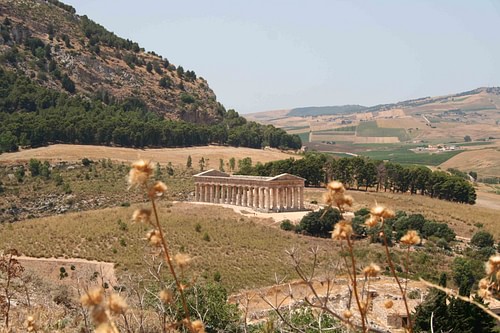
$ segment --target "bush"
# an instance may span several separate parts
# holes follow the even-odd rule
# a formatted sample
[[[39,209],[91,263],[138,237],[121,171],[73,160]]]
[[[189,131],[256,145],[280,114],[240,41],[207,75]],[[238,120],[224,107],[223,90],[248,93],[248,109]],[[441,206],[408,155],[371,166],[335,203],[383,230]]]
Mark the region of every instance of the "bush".
[[[280,227],[282,230],[289,231],[293,231],[295,227],[290,220],[286,219],[281,222]]]
[[[299,233],[302,232],[313,236],[326,238],[331,236],[331,232],[335,224],[340,221],[342,217],[339,211],[331,208],[327,208],[325,213],[325,209],[309,213],[303,217],[299,224],[294,230]]]
[[[486,231],[481,230],[474,234],[472,238],[471,239],[471,245],[481,248],[489,247],[493,247],[494,243],[494,240],[493,235]]]

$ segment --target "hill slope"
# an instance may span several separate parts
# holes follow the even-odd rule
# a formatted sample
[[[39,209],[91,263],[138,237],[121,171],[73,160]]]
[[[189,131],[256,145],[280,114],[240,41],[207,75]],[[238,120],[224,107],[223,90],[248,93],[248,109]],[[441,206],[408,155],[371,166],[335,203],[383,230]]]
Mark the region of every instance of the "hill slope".
[[[76,15],[74,8],[54,0],[49,1],[33,0],[9,0],[0,2],[0,17],[1,27],[0,44],[1,64],[7,68],[26,75],[41,85],[51,89],[100,98],[107,102],[111,100],[122,101],[132,97],[143,102],[149,110],[161,115],[165,118],[200,123],[213,123],[221,120],[222,114],[214,93],[203,78],[198,77],[194,72],[172,64],[165,58],[154,53],[146,53],[137,43],[120,38],[85,16]]]
[[[71,143],[101,145],[117,145],[131,147],[174,147],[195,145],[220,144],[257,148],[268,146],[297,149],[301,147],[301,139],[297,136],[288,135],[284,130],[247,121],[234,110],[227,110],[219,103],[205,80],[189,70],[185,71],[181,66],[175,66],[153,52],[147,53],[136,43],[119,37],[86,17],[75,15],[75,9],[56,0],[10,0],[0,2],[0,152],[15,151],[20,147],[34,147],[57,143]]]

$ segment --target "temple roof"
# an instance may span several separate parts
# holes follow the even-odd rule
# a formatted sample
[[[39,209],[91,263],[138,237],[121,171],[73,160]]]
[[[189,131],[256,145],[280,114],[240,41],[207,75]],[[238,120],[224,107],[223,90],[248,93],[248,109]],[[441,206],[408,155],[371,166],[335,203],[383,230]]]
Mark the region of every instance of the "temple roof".
[[[228,177],[232,179],[243,179],[248,180],[271,181],[292,180],[304,180],[306,179],[291,174],[285,173],[272,177],[259,176],[241,175],[230,175],[224,172],[219,171],[214,169],[212,169],[199,173],[192,177],[212,177],[216,178],[221,177]]]

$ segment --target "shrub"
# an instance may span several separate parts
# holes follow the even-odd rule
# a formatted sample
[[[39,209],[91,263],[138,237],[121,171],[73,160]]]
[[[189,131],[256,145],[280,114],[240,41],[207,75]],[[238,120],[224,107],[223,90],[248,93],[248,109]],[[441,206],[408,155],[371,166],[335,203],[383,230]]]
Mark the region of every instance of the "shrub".
[[[330,234],[335,224],[340,221],[342,217],[340,213],[337,209],[327,208],[326,210],[324,209],[318,210],[320,211],[311,212],[304,216],[297,227],[295,229],[296,232],[303,232],[310,235],[318,237],[322,237],[326,238],[331,236]]]
[[[493,247],[494,243],[494,240],[493,235],[486,231],[482,230],[474,234],[472,238],[471,239],[471,244],[480,248],[491,247]]]
[[[281,222],[280,227],[282,230],[289,231],[293,231],[295,227],[294,226],[290,220],[286,219]]]

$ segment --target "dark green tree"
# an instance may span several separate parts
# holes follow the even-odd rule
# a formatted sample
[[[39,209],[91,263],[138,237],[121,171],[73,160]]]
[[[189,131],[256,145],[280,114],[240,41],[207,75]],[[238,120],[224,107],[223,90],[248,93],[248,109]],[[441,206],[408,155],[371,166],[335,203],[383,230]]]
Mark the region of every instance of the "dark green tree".
[[[187,162],[186,161],[186,166],[187,168],[191,168],[192,166],[192,159],[190,155],[188,155]]]
[[[302,218],[300,222],[294,230],[298,233],[305,233],[313,236],[326,238],[331,237],[331,233],[333,229],[335,224],[342,219],[340,212],[336,209],[331,208],[321,209],[321,210],[309,213]]]
[[[470,243],[478,248],[493,247],[494,243],[494,238],[492,234],[486,231],[482,230],[481,230],[477,232],[476,232],[471,239]]]
[[[421,304],[416,307],[413,320],[415,332],[447,332],[448,330],[450,319],[446,302],[447,298],[446,293],[435,288],[430,290]],[[440,279],[439,285],[446,288],[446,274],[442,272]],[[431,316],[432,318],[432,329],[431,326]]]

